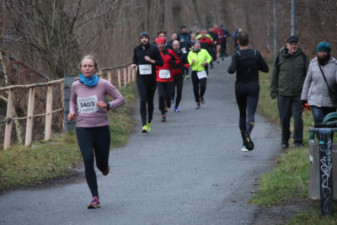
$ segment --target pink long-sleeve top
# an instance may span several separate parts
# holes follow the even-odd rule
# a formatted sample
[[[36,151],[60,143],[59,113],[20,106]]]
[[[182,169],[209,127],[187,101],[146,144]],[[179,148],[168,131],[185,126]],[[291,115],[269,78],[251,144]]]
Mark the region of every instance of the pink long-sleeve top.
[[[83,84],[79,81],[75,81],[72,85],[72,90],[70,102],[70,113],[75,113],[77,116],[76,127],[95,127],[108,126],[109,122],[107,113],[107,109],[101,109],[96,106],[97,101],[102,101],[106,102],[106,95],[111,96],[114,100],[109,102],[110,109],[114,109],[124,104],[125,104],[125,99],[115,87],[108,81],[99,77],[98,83],[93,87],[88,87]]]

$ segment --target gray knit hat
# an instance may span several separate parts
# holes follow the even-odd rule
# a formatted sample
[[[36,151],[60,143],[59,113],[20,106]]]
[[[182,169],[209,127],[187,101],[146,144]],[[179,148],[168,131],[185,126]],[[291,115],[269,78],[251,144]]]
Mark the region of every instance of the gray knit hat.
[[[149,40],[150,38],[150,37],[148,33],[146,32],[142,32],[140,35],[140,39],[144,37],[148,38]]]

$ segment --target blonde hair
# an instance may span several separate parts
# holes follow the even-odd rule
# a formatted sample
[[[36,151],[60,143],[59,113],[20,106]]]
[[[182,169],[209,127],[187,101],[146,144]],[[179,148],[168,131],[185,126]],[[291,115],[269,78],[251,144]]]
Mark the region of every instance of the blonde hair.
[[[84,60],[85,59],[89,59],[93,60],[95,69],[96,69],[97,72],[98,70],[98,64],[96,58],[92,55],[89,54],[84,56],[83,57],[80,62],[79,65],[80,70],[81,68],[83,59]]]

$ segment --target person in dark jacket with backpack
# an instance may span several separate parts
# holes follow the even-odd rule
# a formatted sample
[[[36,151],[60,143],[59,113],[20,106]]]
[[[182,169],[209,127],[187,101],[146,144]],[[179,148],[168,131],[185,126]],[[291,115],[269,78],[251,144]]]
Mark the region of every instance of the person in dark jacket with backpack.
[[[260,87],[259,84],[259,70],[264,72],[268,72],[269,70],[268,66],[261,54],[256,50],[248,48],[249,40],[249,35],[245,32],[241,31],[238,35],[238,41],[239,50],[236,50],[232,56],[232,60],[230,65],[227,71],[231,74],[236,72],[235,92],[237,103],[239,110],[240,114],[239,121],[239,127],[241,132],[243,143],[241,150],[245,152],[248,151],[253,150],[254,145],[250,137],[250,134],[253,128],[254,124],[254,118],[257,107],[259,96]]]
[[[290,121],[292,116],[294,120],[294,132],[293,137],[295,146],[299,147],[303,146],[303,123],[302,116],[303,108],[301,102],[301,96],[302,88],[306,75],[309,62],[308,57],[303,52],[300,47],[299,38],[293,35],[287,39],[286,47],[282,48],[280,53],[276,58],[273,63],[270,92],[271,91],[271,99],[277,98],[281,129],[282,131],[281,148],[285,149],[289,147],[290,131]]]

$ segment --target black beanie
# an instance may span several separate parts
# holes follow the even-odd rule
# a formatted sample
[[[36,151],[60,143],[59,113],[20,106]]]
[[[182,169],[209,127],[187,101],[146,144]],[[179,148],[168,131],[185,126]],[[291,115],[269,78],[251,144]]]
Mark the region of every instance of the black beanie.
[[[150,38],[150,37],[148,33],[146,32],[142,32],[140,35],[140,39],[144,37],[148,38],[149,40]]]

